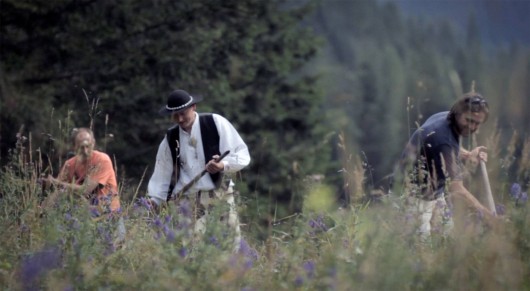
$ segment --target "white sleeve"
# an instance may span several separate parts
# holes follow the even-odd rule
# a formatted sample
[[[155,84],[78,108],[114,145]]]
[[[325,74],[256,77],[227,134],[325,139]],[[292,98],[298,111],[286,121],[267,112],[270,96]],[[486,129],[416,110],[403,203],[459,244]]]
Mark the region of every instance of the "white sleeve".
[[[214,119],[219,133],[220,139],[219,149],[222,154],[227,150],[231,151],[229,155],[223,159],[225,173],[233,173],[238,171],[249,165],[251,159],[247,146],[233,125],[225,118],[217,114],[213,114]],[[212,157],[204,157],[208,159]]]
[[[161,203],[166,201],[167,197],[172,174],[173,172],[173,165],[171,152],[166,138],[164,138],[160,144],[157,154],[155,164],[154,171],[149,181],[148,186],[148,196],[152,198],[159,205]]]

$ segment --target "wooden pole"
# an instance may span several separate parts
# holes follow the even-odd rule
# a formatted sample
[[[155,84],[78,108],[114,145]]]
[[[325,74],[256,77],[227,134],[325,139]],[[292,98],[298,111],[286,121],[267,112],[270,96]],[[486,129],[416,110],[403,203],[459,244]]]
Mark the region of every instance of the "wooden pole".
[[[484,186],[486,193],[486,200],[488,209],[496,216],[496,212],[495,205],[491,189],[490,184],[489,178],[485,162],[481,160],[480,159],[480,164]]]
[[[175,200],[188,190],[197,182],[201,179],[201,177],[205,175],[207,172],[206,168],[197,175],[187,184],[175,195],[171,197],[171,200]],[[228,150],[221,155],[221,156],[216,159],[216,163],[220,161],[230,153],[230,151]]]

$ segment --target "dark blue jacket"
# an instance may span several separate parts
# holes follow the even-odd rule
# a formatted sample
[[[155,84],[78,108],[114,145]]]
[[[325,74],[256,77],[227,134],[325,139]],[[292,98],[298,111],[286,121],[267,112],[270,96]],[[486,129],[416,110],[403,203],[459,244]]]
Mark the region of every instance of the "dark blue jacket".
[[[463,167],[459,157],[459,136],[456,132],[453,125],[447,119],[448,111],[435,114],[428,118],[412,135],[405,149],[402,154],[401,161],[402,168],[413,186],[417,186],[416,190],[413,189],[414,194],[426,200],[433,200],[443,195],[446,182],[449,178],[452,180],[462,180]]]

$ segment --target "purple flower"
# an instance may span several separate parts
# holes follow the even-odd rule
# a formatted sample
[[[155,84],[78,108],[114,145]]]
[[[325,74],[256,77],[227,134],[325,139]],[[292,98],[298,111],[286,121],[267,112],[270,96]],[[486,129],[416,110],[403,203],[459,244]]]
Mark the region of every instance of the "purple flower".
[[[163,224],[162,223],[160,219],[158,218],[160,217],[156,217],[156,218],[153,222],[153,226],[154,224],[157,228],[161,228]]]
[[[320,215],[315,219],[310,219],[308,223],[311,228],[317,231],[327,231],[328,229],[327,225],[325,223],[322,215]]]
[[[505,213],[505,206],[502,204],[496,204],[495,206],[495,210],[497,215],[504,215]]]
[[[191,218],[192,216],[192,211],[190,203],[188,200],[182,200],[179,205],[179,213],[181,213],[184,217]]]
[[[218,240],[215,236],[211,236],[209,239],[210,243],[216,246],[216,247],[220,247],[220,245]]]
[[[38,280],[40,276],[44,274],[48,271],[55,268],[59,268],[61,264],[61,255],[59,249],[55,247],[52,247],[35,253],[27,257],[22,260],[21,271],[21,275],[23,283],[27,289],[32,289],[33,286],[36,280]]]
[[[244,265],[244,269],[247,270],[251,269],[253,266],[254,261],[250,259],[247,258],[245,261]]]
[[[90,207],[90,213],[92,218],[98,217],[100,216],[100,212],[98,211],[97,207]]]
[[[168,225],[164,224],[162,228],[165,235],[167,235],[171,230],[171,229]]]
[[[151,204],[147,198],[143,197],[139,199],[140,205],[144,206],[146,209],[150,210],[152,208]]]
[[[186,248],[184,247],[182,247],[181,249],[180,247],[179,254],[182,258],[185,258],[187,256],[187,252],[188,253]]]
[[[175,241],[176,235],[175,231],[174,231],[170,229],[166,232],[166,241],[170,243],[171,243]]]
[[[515,200],[519,199],[519,198],[521,194],[522,190],[521,186],[517,183],[513,183],[510,190],[510,194]]]
[[[303,263],[303,267],[306,272],[306,274],[308,278],[313,278],[315,274],[315,263],[312,261],[307,261]]]
[[[295,279],[294,283],[296,287],[299,287],[303,285],[304,281],[303,277],[299,275],[295,278]]]
[[[242,238],[240,242],[239,253],[252,260],[252,261],[256,261],[258,258],[258,253],[255,249],[251,248],[247,241]]]
[[[527,192],[522,192],[522,188],[518,183],[514,183],[511,188],[510,191],[510,195],[515,201],[516,205],[525,204],[528,199],[528,195]]]

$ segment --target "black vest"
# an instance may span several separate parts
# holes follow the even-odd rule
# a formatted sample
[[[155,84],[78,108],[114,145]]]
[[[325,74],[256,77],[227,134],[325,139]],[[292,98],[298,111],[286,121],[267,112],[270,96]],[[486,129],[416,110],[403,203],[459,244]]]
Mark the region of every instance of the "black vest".
[[[201,135],[205,160],[206,164],[213,155],[220,155],[219,144],[219,134],[212,115],[211,113],[199,113],[199,120],[201,131]],[[171,151],[174,168],[173,171],[178,171],[178,168],[174,165],[180,165],[179,159],[180,153],[180,149],[177,142],[179,139],[179,126],[175,125],[167,130],[166,137]],[[167,201],[170,200],[175,185],[179,175],[174,175],[173,173],[168,192]],[[210,174],[211,178],[215,185],[219,185],[220,173]]]

